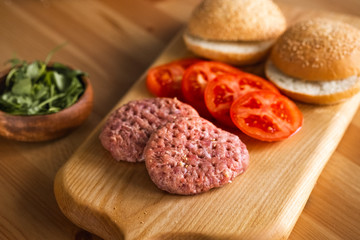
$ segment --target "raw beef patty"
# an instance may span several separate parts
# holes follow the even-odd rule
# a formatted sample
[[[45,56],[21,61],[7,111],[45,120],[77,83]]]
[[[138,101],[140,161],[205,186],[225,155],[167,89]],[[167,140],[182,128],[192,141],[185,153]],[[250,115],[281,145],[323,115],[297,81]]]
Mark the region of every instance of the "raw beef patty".
[[[219,187],[230,182],[239,174],[245,171],[248,165],[249,159],[249,155],[246,146],[241,141],[238,136],[220,129],[205,119],[198,117],[190,118],[179,118],[173,122],[167,124],[155,132],[151,137],[146,147],[144,152],[146,167],[153,182],[161,189],[171,193],[186,195],[191,195],[207,191],[213,188]]]
[[[151,98],[129,102],[113,112],[108,119],[99,137],[105,149],[107,149],[117,161],[140,162],[144,160],[143,155],[143,151],[150,136],[155,130],[178,117],[194,116],[198,116],[198,114],[194,108],[175,99],[165,98]]]

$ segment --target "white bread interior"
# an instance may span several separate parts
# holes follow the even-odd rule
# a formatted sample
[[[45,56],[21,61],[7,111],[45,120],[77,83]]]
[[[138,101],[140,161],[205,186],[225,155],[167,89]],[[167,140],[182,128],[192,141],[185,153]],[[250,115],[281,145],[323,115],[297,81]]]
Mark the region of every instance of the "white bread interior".
[[[279,88],[283,93],[292,98],[296,100],[308,103],[319,104],[334,104],[342,101],[346,99],[351,97],[360,91],[360,77],[355,75],[347,78],[343,79],[328,81],[309,81],[302,79],[296,78],[288,75],[284,73],[280,70],[273,64],[271,60],[266,63],[265,72],[267,78]]]
[[[263,59],[267,54],[270,50],[275,41],[274,39],[270,40],[262,41],[224,41],[208,40],[202,39],[198,37],[193,36],[186,32],[183,37],[186,45],[189,50],[202,57],[235,65],[244,65],[253,64]]]

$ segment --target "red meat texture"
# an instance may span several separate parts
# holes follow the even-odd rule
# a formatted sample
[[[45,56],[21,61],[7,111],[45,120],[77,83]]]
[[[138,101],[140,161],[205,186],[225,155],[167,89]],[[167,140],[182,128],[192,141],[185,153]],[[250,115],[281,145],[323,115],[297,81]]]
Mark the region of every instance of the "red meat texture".
[[[188,118],[178,118],[174,121],[168,123],[153,133],[148,143],[144,152],[146,167],[153,182],[161,189],[170,193],[185,195],[191,195],[207,191],[213,188],[220,187],[230,182],[238,175],[245,171],[249,163],[249,156],[248,151],[244,143],[240,140],[238,136],[218,128],[208,121],[199,117],[192,117]]]
[[[185,117],[198,116],[198,114],[194,108],[175,99],[167,98],[152,98],[140,100],[132,101],[122,106],[113,112],[107,120],[99,137],[102,144],[111,154],[114,159],[118,161],[136,162],[140,162],[144,161],[143,151],[152,133],[165,124],[174,120],[179,117]]]

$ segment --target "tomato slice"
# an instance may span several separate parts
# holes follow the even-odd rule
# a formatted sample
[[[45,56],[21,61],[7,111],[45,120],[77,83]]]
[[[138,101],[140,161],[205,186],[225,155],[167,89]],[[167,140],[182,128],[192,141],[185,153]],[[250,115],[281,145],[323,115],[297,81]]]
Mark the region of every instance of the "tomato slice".
[[[179,65],[185,70],[190,67],[190,66],[199,62],[200,62],[204,61],[202,59],[192,58],[187,58],[189,59],[184,59],[178,60],[173,62],[173,64],[177,64]]]
[[[242,71],[229,65],[220,62],[208,61],[202,61],[191,66],[185,71],[182,82],[182,91],[185,101],[187,102],[198,110],[200,114],[209,115],[209,114],[204,101],[204,94],[205,88],[208,82],[216,78],[217,76],[231,73],[236,74],[243,73]]]
[[[158,97],[176,97],[182,100],[181,82],[185,71],[188,67],[202,60],[198,59],[194,59],[183,59],[171,62],[167,64],[162,65],[152,68],[148,72],[146,82],[148,90],[154,95]]]
[[[303,123],[303,118],[302,114],[294,102],[293,102],[284,96],[270,91],[257,91],[253,92],[250,92],[239,98],[232,104],[230,111],[231,118],[237,127],[246,134],[254,138],[264,141],[279,141],[287,138],[299,131]]]
[[[231,127],[236,127],[230,117],[230,108],[233,102],[238,98],[252,91],[267,90],[279,93],[278,89],[272,84],[266,80],[262,78],[252,74],[243,72],[245,73],[233,75],[235,74],[227,74],[221,75],[216,78],[208,83],[205,89],[204,96],[206,106],[209,111],[213,117],[221,123]]]

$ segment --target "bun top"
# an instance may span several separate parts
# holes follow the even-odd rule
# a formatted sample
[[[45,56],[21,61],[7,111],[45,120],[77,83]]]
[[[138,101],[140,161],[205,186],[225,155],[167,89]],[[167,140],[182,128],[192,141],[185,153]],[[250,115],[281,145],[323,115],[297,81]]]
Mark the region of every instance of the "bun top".
[[[270,0],[204,0],[193,12],[188,25],[188,32],[193,36],[208,40],[229,41],[263,41],[277,38],[286,29],[286,20],[277,5]]]
[[[318,81],[341,80],[356,75],[360,75],[360,31],[354,27],[344,23],[322,18],[318,18],[300,22],[292,26],[279,38],[275,44],[270,57],[276,67],[286,74],[294,77],[311,81]]]

